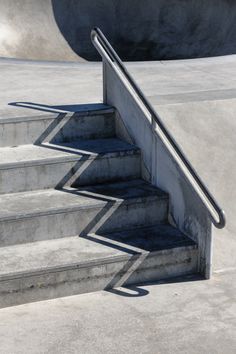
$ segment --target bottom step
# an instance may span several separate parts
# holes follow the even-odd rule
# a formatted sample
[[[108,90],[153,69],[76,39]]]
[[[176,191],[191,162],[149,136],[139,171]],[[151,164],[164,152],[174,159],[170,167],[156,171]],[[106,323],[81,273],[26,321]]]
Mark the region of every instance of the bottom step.
[[[154,227],[148,227],[105,235],[91,234],[85,237],[71,237],[0,248],[1,269],[0,274],[0,308],[24,303],[89,292],[125,285],[163,279],[197,272],[197,245],[190,239],[169,225],[159,225]]]

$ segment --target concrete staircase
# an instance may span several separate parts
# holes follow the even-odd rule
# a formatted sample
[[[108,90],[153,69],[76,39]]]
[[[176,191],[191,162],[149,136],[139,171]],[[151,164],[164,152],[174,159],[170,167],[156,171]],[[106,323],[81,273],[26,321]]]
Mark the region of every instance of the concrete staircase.
[[[141,155],[138,148],[116,137],[115,113],[112,108],[102,105],[95,109],[82,111],[70,115],[44,116],[10,119],[0,119],[0,194],[0,307],[9,306],[34,301],[117,287],[124,285],[157,280],[197,272],[198,252],[197,245],[190,239],[168,224],[168,195],[162,191],[141,179]]]

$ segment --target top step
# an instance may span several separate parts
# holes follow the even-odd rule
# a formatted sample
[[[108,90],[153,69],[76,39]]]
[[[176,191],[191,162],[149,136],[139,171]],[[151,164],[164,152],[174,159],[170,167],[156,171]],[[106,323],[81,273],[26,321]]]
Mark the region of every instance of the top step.
[[[60,106],[45,109],[35,108],[40,112],[31,116],[24,117],[4,118],[0,118],[0,147],[6,147],[23,145],[28,144],[38,144],[44,142],[58,143],[71,141],[79,139],[98,139],[114,137],[115,133],[115,127],[114,108],[103,104],[88,104],[90,105],[68,106]]]

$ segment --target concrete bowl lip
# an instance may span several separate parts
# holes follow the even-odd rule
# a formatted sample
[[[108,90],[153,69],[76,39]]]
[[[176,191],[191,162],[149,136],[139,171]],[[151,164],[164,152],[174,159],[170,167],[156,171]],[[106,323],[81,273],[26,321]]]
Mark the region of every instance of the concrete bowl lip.
[[[5,64],[3,63],[9,64],[30,65],[49,66],[68,66],[72,67],[81,66],[101,66],[101,62],[92,62],[86,61],[82,62],[72,61],[52,61],[42,60],[26,59],[16,58],[0,57],[0,64]]]
[[[130,66],[144,66],[151,65],[149,66],[164,65],[189,64],[203,63],[224,62],[232,62],[236,61],[236,54],[231,54],[227,55],[211,57],[207,57],[186,59],[163,60],[149,61],[124,61],[125,65]],[[0,64],[4,64],[25,65],[48,66],[63,66],[74,67],[89,66],[100,67],[102,63],[101,61],[83,61],[85,62],[77,61],[69,61],[51,60],[53,61],[45,60],[39,60],[18,58],[0,57]]]
[[[226,55],[220,56],[199,58],[187,59],[164,60],[148,61],[134,61],[124,62],[125,66],[131,69],[136,67],[147,68],[166,66],[169,65],[173,67],[177,66],[179,67],[188,65],[193,66],[197,64],[209,65],[219,63],[224,63],[228,64],[236,61],[236,54]],[[97,68],[97,69],[102,67],[102,61],[83,61],[85,62],[77,61],[58,61],[26,59],[16,58],[0,57],[0,65],[12,65],[23,66],[50,67],[55,68],[59,67],[74,68],[88,67],[89,68]]]
[[[141,60],[127,61],[123,60],[124,63],[129,64],[144,64],[167,63],[186,62],[209,61],[216,61],[214,60],[221,61],[223,59],[231,61],[236,58],[236,54],[229,54],[225,55],[220,55],[208,57],[193,58],[187,59],[182,58],[178,59],[156,60],[149,60],[139,61]],[[68,60],[45,60],[29,59],[13,57],[4,57],[0,56],[0,62],[24,63],[41,64],[66,64],[71,65],[69,64],[78,65],[90,65],[101,64],[101,60],[97,61],[88,61],[84,60],[83,62],[79,61]]]

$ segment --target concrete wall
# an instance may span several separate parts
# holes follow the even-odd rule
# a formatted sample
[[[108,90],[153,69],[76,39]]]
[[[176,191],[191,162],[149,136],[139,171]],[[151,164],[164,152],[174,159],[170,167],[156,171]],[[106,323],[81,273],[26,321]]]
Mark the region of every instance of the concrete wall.
[[[123,60],[151,60],[200,57],[230,54],[236,52],[236,2],[232,0],[95,0],[6,0],[0,0],[0,56],[34,59],[59,60],[100,60],[90,41],[90,31],[95,25],[100,27],[119,53]]]
[[[137,103],[129,88],[124,85],[119,76],[108,63],[104,65],[105,94],[104,96],[107,103],[116,107],[119,115],[118,120],[118,132],[123,138],[127,139],[126,131],[131,139],[142,151],[143,169],[142,173],[144,178],[148,180],[170,194],[169,221],[197,242],[199,247],[199,270],[206,278],[210,277],[211,272],[212,252],[212,241],[211,224],[208,213],[204,207],[202,202],[162,142],[158,134],[158,128],[144,113]]]
[[[220,205],[225,210],[227,223],[225,229],[221,230],[213,228],[214,250],[213,260],[214,270],[221,271],[227,269],[236,269],[236,256],[235,258],[236,246],[235,232],[236,226],[236,191],[235,187],[236,179],[236,121],[235,117],[236,107],[236,98],[227,98],[230,90],[220,91],[221,99],[211,99],[212,91],[204,92],[205,100],[201,100],[193,102],[186,102],[175,104],[155,106],[159,114],[165,119],[165,123],[172,131],[177,140],[190,159],[204,181]],[[225,71],[229,70],[229,63],[225,63]],[[231,74],[232,76],[232,85],[231,87],[235,85],[233,81],[235,76]],[[211,70],[205,66],[205,70]],[[219,72],[221,66],[217,66]]]

